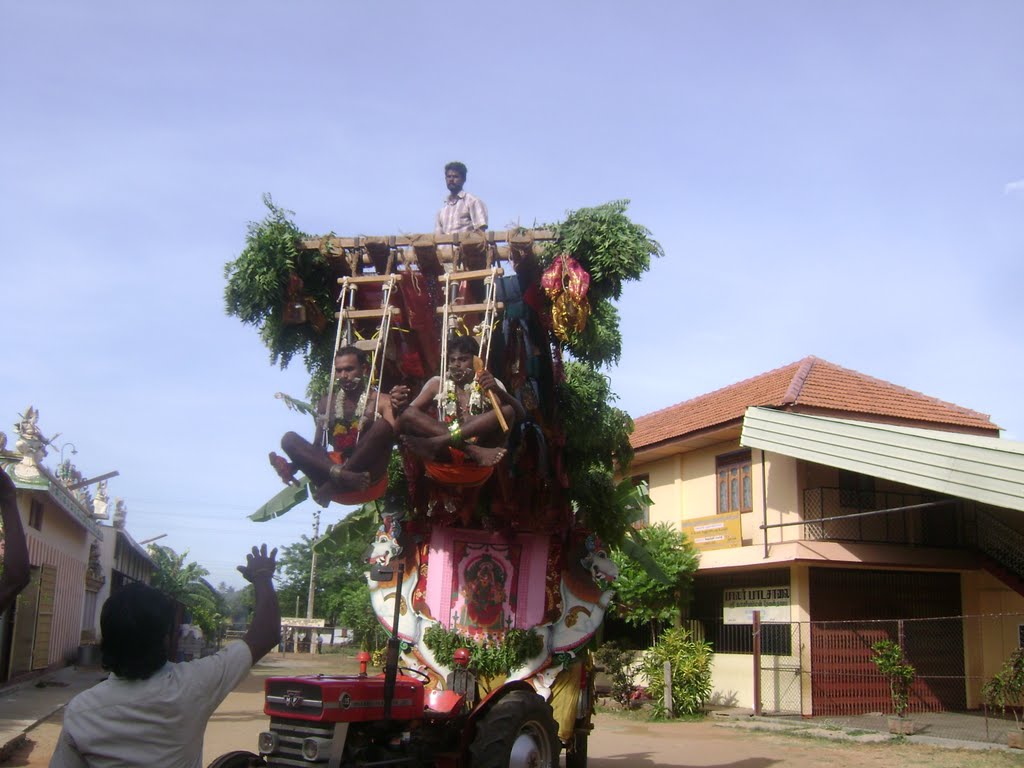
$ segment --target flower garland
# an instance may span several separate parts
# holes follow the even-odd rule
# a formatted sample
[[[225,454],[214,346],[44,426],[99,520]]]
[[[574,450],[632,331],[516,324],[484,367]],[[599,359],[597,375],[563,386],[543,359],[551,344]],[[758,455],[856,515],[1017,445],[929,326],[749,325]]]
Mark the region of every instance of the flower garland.
[[[335,398],[334,419],[334,424],[332,432],[332,444],[335,450],[348,456],[354,448],[363,425],[369,393],[369,389],[365,389],[359,398],[354,415],[351,419],[347,419],[344,412],[344,407],[346,399],[344,391],[340,392]]]
[[[450,424],[458,421],[458,407],[457,386],[451,379],[446,377],[443,382],[436,398],[439,404],[439,409],[445,423]],[[485,408],[489,408],[490,404],[483,396],[483,392],[478,382],[474,380],[470,383],[463,386],[463,390],[469,393],[469,416],[480,415]]]

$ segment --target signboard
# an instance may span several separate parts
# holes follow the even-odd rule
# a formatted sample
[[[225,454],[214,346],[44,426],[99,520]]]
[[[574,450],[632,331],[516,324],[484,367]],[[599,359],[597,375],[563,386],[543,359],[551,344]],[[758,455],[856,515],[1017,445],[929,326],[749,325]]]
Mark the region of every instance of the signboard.
[[[698,518],[684,519],[680,522],[680,529],[685,534],[698,550],[708,550],[737,547],[742,545],[740,512]]]
[[[725,625],[747,625],[753,623],[753,612],[758,609],[761,613],[761,621],[768,623],[787,623],[791,622],[790,603],[790,586],[769,586],[767,587],[744,587],[728,588],[723,591],[723,617]]]
[[[327,621],[323,618],[309,618],[281,617],[280,622],[282,626],[298,628],[324,628]]]

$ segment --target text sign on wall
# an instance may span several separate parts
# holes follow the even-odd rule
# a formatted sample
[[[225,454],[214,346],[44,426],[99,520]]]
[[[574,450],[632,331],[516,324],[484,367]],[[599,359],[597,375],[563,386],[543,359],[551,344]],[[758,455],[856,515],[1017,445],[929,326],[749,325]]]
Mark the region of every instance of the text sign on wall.
[[[708,550],[737,547],[742,544],[740,512],[709,516],[698,518],[684,519],[680,521],[680,529],[685,534],[698,550]]]
[[[725,625],[752,624],[754,611],[758,609],[761,613],[761,621],[769,623],[787,623],[791,621],[790,608],[790,588],[786,586],[770,586],[766,587],[729,588],[724,590],[723,601],[723,617]]]
[[[282,617],[280,621],[282,626],[286,626],[300,628],[323,628],[327,621],[323,618],[314,618],[314,619],[294,617]]]

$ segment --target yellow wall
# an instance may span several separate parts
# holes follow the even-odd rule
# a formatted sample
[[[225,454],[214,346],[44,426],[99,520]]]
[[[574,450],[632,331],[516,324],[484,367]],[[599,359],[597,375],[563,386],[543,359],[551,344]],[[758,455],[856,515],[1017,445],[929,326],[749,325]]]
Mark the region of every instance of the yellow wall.
[[[633,468],[636,474],[648,474],[653,505],[650,512],[650,523],[665,522],[677,527],[681,520],[715,516],[717,508],[716,457],[740,449],[739,441],[728,441]],[[763,474],[767,472],[768,523],[775,523],[798,520],[801,513],[801,492],[800,463],[789,457],[768,453],[764,454],[764,470],[761,451],[755,449],[752,453],[751,479],[752,483],[752,511],[741,515],[743,546],[761,545],[765,542],[760,527],[764,521],[763,508]],[[793,529],[773,529],[768,532],[769,542],[797,539]]]
[[[1018,634],[1020,624],[1024,624],[1024,597],[1008,587],[986,570],[962,573],[963,614],[974,618],[966,620],[964,629],[965,671],[968,677],[967,706],[972,708],[981,706],[980,690],[983,683],[997,673],[1004,662],[1019,643]]]

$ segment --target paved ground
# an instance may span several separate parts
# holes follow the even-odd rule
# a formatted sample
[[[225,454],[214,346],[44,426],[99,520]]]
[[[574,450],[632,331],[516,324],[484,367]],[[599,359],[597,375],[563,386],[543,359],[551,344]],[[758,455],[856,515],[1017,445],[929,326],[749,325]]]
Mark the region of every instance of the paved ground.
[[[1024,755],[973,742],[940,741],[929,744],[930,737],[914,737],[908,742],[895,742],[883,733],[841,727],[833,722],[789,721],[724,715],[699,722],[653,723],[616,713],[599,714],[590,746],[590,768],[771,768],[776,765],[791,768],[890,768],[895,765],[904,768],[1020,768],[1024,763]],[[16,732],[14,749],[1,766],[46,766],[60,730],[63,703],[75,692],[95,683],[103,673],[95,670],[69,668],[47,679],[48,686],[29,685],[16,690],[0,692],[0,746],[8,743]],[[229,750],[254,748],[257,734],[267,725],[262,712],[262,683],[267,675],[338,670],[336,657],[296,657],[290,654],[284,658],[274,655],[259,664],[241,686],[227,698],[209,723],[204,746],[204,763]]]

